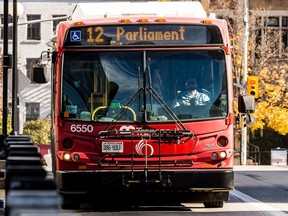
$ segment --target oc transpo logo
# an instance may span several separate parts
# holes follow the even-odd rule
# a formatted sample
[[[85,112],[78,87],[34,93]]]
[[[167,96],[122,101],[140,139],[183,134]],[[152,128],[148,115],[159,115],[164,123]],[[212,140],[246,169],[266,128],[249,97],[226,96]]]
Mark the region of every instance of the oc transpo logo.
[[[136,152],[140,155],[142,156],[145,155],[148,157],[152,155],[153,155],[154,151],[154,149],[151,145],[147,143],[147,140],[140,140],[135,146]]]
[[[147,157],[152,156],[154,152],[154,147],[153,149],[152,145],[148,144],[147,141],[148,140],[140,140],[135,146],[136,152],[141,156],[147,155]],[[119,131],[126,131],[135,130],[135,127],[131,125],[128,126],[124,125],[120,127]]]
[[[120,127],[119,131],[126,131],[135,130],[135,127],[131,125],[128,126],[124,125]]]

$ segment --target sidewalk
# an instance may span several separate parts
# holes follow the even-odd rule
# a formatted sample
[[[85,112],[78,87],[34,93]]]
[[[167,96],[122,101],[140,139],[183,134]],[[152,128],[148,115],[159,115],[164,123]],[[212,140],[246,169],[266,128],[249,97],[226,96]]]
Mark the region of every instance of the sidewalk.
[[[286,166],[282,166],[278,165],[280,166],[268,165],[235,165],[234,167],[234,171],[288,171],[288,165]]]

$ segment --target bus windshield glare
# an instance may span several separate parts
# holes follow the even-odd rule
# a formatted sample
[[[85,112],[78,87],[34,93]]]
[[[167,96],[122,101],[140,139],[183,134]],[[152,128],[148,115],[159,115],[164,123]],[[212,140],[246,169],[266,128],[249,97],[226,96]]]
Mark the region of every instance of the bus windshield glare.
[[[62,118],[70,119],[105,122],[133,121],[148,122],[182,120],[180,121],[227,117],[228,111],[228,100],[225,53],[221,48],[211,50],[184,50],[122,51],[66,51],[63,58],[62,85]]]

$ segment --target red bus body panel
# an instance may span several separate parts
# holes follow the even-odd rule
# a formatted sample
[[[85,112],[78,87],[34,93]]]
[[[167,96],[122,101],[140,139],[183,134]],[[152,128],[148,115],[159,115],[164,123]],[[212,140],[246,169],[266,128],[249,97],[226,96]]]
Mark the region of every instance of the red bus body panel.
[[[218,26],[221,31],[226,52],[226,60],[229,115],[225,118],[183,122],[186,128],[193,132],[193,137],[187,141],[185,137],[180,138],[178,144],[175,139],[163,138],[159,143],[159,137],[148,134],[142,134],[143,139],[128,135],[124,136],[106,137],[99,136],[99,131],[105,131],[109,123],[63,120],[60,116],[61,90],[61,65],[63,52],[67,49],[63,47],[67,30],[74,25],[74,21],[66,22],[59,25],[57,45],[56,49],[57,55],[55,93],[53,134],[54,138],[54,172],[59,190],[62,194],[77,193],[100,193],[114,192],[125,193],[132,188],[143,192],[143,187],[136,187],[151,181],[155,186],[150,189],[173,192],[189,190],[196,192],[226,192],[218,200],[214,197],[215,201],[228,200],[226,193],[233,189],[233,155],[234,151],[233,116],[233,108],[232,103],[233,97],[230,46],[227,25],[223,20],[212,19],[213,24]],[[175,125],[168,122],[144,123],[115,123],[114,129],[118,131],[128,128],[138,130],[170,131],[174,129]],[[111,154],[102,153],[102,142],[123,142],[123,152]],[[202,24],[203,19],[193,18],[181,18],[165,17],[167,23]],[[119,18],[84,20],[85,25],[109,24],[115,25],[119,22]],[[224,151],[227,158],[211,160],[212,153],[220,154]],[[221,137],[227,137],[228,143],[224,148],[216,144]],[[62,144],[67,139],[73,141],[73,148],[65,149]],[[131,21],[139,19],[139,17],[128,17]],[[144,17],[150,21],[155,20],[155,17]],[[66,152],[70,154],[71,158],[65,159]],[[206,47],[198,47],[198,49],[210,49]],[[212,201],[208,197],[202,201]],[[147,170],[148,175],[144,175]]]

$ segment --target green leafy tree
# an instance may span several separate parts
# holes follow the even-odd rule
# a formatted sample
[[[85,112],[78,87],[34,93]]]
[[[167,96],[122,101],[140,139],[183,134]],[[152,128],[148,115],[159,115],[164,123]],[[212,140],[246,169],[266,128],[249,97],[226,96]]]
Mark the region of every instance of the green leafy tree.
[[[47,119],[41,119],[43,120],[27,121],[24,124],[23,130],[23,134],[30,136],[33,143],[38,144],[50,144],[50,134],[51,120]],[[7,119],[8,126],[7,124],[7,129],[8,135],[12,130],[12,119],[11,115],[8,115],[8,121]],[[2,115],[0,118],[0,129],[2,132]]]
[[[24,124],[23,130],[23,134],[31,136],[33,143],[38,144],[50,144],[50,134],[51,120],[47,119],[41,119],[43,120],[27,121]]]

